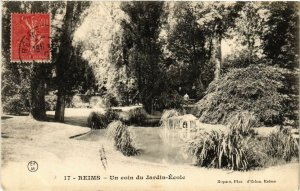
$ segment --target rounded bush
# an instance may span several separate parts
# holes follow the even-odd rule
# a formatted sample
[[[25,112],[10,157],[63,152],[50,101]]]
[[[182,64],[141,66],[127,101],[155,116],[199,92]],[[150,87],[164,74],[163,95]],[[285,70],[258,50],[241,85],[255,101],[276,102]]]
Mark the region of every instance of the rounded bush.
[[[102,129],[106,128],[109,122],[106,117],[106,116],[98,112],[91,112],[90,115],[89,115],[87,120],[88,126],[89,127],[92,129]]]
[[[208,88],[206,96],[196,104],[196,106],[193,111],[194,115],[200,118],[200,121],[214,124],[219,123],[224,124],[228,124],[229,120],[240,111],[247,111],[255,113],[256,125],[268,125],[282,124],[284,121],[284,117],[289,108],[288,104],[290,101],[290,97],[286,95],[284,90],[285,70],[270,66],[258,65],[251,65],[247,67],[239,69],[232,69],[224,76],[218,80],[211,83]]]

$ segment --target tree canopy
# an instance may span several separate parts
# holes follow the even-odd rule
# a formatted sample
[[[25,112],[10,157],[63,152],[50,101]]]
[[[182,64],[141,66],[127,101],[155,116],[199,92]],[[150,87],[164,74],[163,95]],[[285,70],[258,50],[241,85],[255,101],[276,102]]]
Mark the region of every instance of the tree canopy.
[[[289,118],[295,120],[299,93],[297,76],[298,66],[299,17],[298,12],[298,4],[294,2],[165,2],[161,1],[141,2],[66,2],[4,2],[3,6],[2,77],[2,100],[6,111],[17,109],[9,107],[15,105],[22,111],[30,111],[33,117],[42,121],[45,117],[45,95],[50,91],[55,91],[57,98],[55,120],[64,121],[64,110],[67,100],[76,93],[94,92],[116,105],[127,105],[137,102],[142,103],[148,113],[169,108],[178,108],[184,104],[183,95],[188,94],[190,98],[197,101],[198,117],[208,122],[212,120],[209,115],[216,116],[222,106],[224,110],[213,120],[225,123],[229,115],[242,109],[250,110],[258,113],[260,122],[267,124],[284,123]],[[49,65],[31,64],[11,64],[9,55],[10,23],[11,12],[51,12],[52,61]],[[272,95],[273,105],[267,106],[257,101],[265,102],[268,95]],[[232,99],[247,106],[233,106]],[[232,94],[232,87],[242,87],[239,91]],[[253,103],[260,105],[256,108],[250,107]],[[261,89],[261,84],[268,87]]]

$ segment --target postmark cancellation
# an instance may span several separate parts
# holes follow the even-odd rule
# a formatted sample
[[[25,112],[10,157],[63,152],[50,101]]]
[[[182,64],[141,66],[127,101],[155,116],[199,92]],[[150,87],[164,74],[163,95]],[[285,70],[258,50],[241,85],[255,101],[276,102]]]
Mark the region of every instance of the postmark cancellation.
[[[51,46],[50,29],[50,13],[12,13],[11,16],[11,58],[11,62],[32,62],[47,63],[51,62]]]

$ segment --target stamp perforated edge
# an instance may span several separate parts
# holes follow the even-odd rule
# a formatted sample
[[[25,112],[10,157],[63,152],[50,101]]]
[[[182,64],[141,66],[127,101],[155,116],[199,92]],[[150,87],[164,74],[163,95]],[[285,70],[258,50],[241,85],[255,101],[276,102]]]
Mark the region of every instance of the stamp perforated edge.
[[[46,12],[48,13],[42,12],[32,12],[30,13],[26,12],[22,13],[18,12],[12,12],[10,16],[10,47],[9,54],[10,63],[29,63],[27,64],[36,63],[47,64],[52,63],[52,49],[51,26],[51,12]],[[12,15],[15,14],[42,14],[49,15],[49,59],[45,59],[39,60],[40,59],[34,60],[12,60],[12,46],[11,42],[12,38]]]

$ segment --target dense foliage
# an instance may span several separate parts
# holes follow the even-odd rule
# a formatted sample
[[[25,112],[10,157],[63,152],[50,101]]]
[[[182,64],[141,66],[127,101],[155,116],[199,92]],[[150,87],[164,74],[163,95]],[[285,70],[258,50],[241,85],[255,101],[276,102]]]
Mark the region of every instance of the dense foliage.
[[[114,110],[110,108],[103,113],[99,112],[94,112],[94,111],[89,114],[87,121],[87,126],[91,128],[92,129],[102,129],[107,128],[108,124],[115,120],[118,120],[119,118],[119,116],[120,110]]]
[[[292,99],[283,91],[284,87],[284,80],[287,71],[270,66],[260,65],[252,65],[248,67],[239,69],[233,69],[220,79],[220,80],[212,82],[208,88],[206,96],[198,102],[194,112],[196,116],[200,118],[201,121],[209,123],[218,123],[227,124],[232,117],[237,113],[244,110],[255,113],[256,125],[264,125],[283,124],[285,120],[286,114],[290,109],[288,104]]]
[[[276,64],[280,65],[282,67],[292,69],[299,68],[299,64],[298,60],[299,56],[299,15],[298,11],[300,6],[295,2],[272,2],[265,7],[269,10],[269,17],[266,22],[267,29],[263,35],[262,34],[264,52],[269,59],[276,60]]]
[[[43,120],[46,116],[46,109],[56,109],[55,119],[63,122],[64,106],[75,107],[77,101],[79,107],[92,107],[87,104],[81,104],[79,99],[72,101],[73,93],[102,96],[104,101],[94,99],[91,104],[105,107],[141,103],[149,114],[166,109],[181,108],[184,103],[183,96],[187,93],[189,97],[197,100],[201,99],[194,112],[202,121],[212,123],[227,123],[232,115],[241,110],[248,110],[256,115],[257,125],[289,124],[293,126],[298,119],[298,55],[299,23],[298,4],[293,2],[133,2],[4,2],[3,6],[2,77],[2,99],[4,112],[19,113],[27,110],[37,119]],[[51,12],[51,19],[56,27],[52,27],[52,63],[47,65],[31,64],[11,64],[9,55],[10,43],[10,16],[11,12]],[[56,99],[44,99],[48,91],[55,91]]]
[[[163,16],[164,12],[163,8],[164,2],[123,2],[120,8],[128,15],[128,19],[124,19],[122,22],[122,26],[124,29],[123,37],[125,40],[125,46],[123,48],[127,54],[124,54],[125,62],[129,66],[137,80],[137,87],[139,94],[140,101],[148,112],[152,112],[154,103],[161,95],[167,87],[164,82],[165,78],[165,74],[163,72],[161,67],[162,59],[161,43],[158,41],[160,32],[160,27],[165,17]]]

